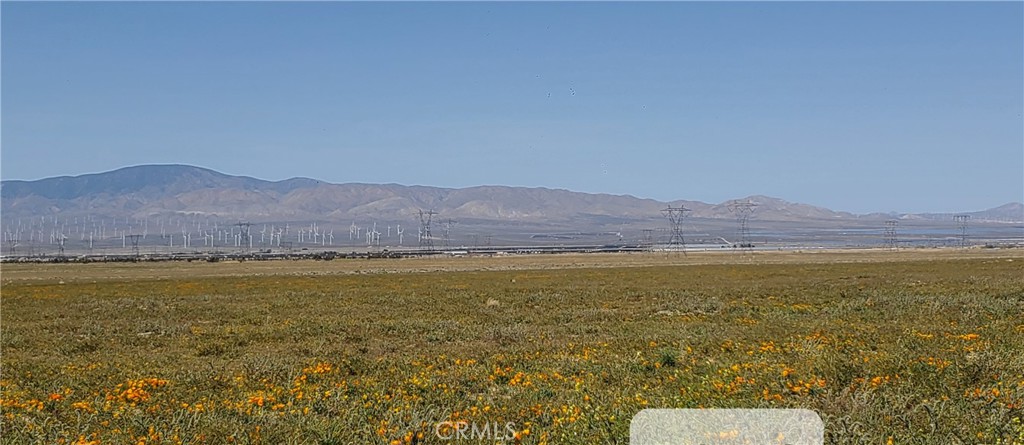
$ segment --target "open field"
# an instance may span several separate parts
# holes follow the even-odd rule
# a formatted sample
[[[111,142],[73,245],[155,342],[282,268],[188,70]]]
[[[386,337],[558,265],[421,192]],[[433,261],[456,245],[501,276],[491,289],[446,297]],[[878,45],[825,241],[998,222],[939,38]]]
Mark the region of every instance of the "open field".
[[[1024,258],[1024,249],[939,249],[933,248],[892,251],[885,249],[813,249],[770,252],[690,252],[685,255],[669,252],[633,253],[527,255],[414,257],[394,259],[311,261],[228,261],[209,263],[201,261],[169,263],[163,262],[66,264],[62,263],[25,264],[2,263],[2,284],[28,282],[45,283],[89,281],[123,281],[127,279],[159,280],[276,275],[317,276],[340,274],[369,274],[452,271],[484,271],[626,267],[739,264],[818,264],[921,261],[997,258]]]
[[[10,264],[2,265],[0,443],[444,443],[434,435],[438,421],[463,421],[515,426],[515,443],[627,443],[630,418],[641,409],[659,407],[796,407],[817,410],[826,424],[826,443],[1024,443],[1024,250],[946,250],[924,249],[895,252],[875,251],[733,254],[642,254],[224,263]]]

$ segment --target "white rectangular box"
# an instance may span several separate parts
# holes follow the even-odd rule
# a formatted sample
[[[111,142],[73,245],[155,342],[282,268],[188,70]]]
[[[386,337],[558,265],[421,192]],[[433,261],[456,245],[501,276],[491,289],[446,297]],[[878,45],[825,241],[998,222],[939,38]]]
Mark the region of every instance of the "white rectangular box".
[[[802,409],[646,409],[635,415],[630,424],[630,445],[824,445],[824,428],[821,419],[814,411]]]

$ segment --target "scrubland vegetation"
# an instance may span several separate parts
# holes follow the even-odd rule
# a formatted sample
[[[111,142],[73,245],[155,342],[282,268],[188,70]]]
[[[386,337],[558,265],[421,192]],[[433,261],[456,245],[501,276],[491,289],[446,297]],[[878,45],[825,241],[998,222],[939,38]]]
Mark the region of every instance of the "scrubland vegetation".
[[[110,269],[153,268],[149,265],[4,266],[0,326],[2,373],[0,380],[0,443],[439,443],[437,422],[514,423],[512,443],[627,443],[630,418],[640,410],[655,407],[806,408],[818,411],[826,426],[826,443],[1024,443],[1024,254],[1011,252],[977,257],[833,263],[825,260],[769,262],[771,254],[706,263],[698,256],[630,255],[593,267],[357,274],[295,274],[260,264],[261,274],[123,274]],[[193,269],[243,266],[196,264]],[[328,265],[310,263],[305,271]]]

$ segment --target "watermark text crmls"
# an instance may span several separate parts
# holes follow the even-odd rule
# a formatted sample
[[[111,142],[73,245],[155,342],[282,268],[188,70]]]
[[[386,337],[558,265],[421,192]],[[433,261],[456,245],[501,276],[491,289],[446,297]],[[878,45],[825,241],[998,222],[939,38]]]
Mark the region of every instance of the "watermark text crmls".
[[[509,422],[483,422],[483,423],[463,421],[443,421],[435,424],[434,433],[439,439],[447,441],[512,441],[516,439],[517,430],[515,423]]]
[[[677,445],[744,445],[748,444],[767,445],[824,445],[824,426],[818,414],[813,411],[804,409],[645,409],[635,415],[630,424],[630,445],[672,444]]]

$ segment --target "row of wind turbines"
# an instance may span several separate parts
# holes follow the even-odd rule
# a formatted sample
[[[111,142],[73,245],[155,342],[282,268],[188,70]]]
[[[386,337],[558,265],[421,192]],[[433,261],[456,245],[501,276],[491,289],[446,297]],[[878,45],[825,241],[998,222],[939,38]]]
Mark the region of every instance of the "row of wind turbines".
[[[93,215],[66,217],[56,215],[0,220],[0,233],[8,253],[34,253],[39,249],[64,251],[65,247],[92,252],[96,249],[129,249],[134,242],[147,247],[163,246],[169,249],[268,248],[274,247],[315,246],[326,247],[340,245],[334,234],[335,226],[314,222],[306,224],[280,223],[261,223],[258,231],[254,224],[227,221],[198,216],[183,216],[156,218],[112,218]],[[353,221],[349,228],[349,241],[343,245],[350,246],[364,243],[368,247],[378,247],[382,244],[403,246],[405,231],[401,224],[383,226],[379,231],[377,222],[368,222],[365,228]]]
[[[380,246],[381,238],[385,233],[377,230],[377,223],[373,222],[369,228],[364,229],[353,222],[349,228],[349,241],[365,238],[366,246]],[[404,244],[404,228],[403,230],[400,223],[395,226],[394,234],[398,237],[398,245],[401,246]],[[386,225],[386,239],[392,239],[392,225]]]

